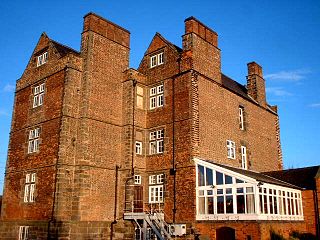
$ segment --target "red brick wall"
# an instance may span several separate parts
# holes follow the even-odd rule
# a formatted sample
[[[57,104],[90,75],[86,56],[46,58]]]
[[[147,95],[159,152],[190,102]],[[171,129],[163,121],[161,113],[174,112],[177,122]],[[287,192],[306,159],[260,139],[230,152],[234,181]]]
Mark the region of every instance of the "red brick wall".
[[[216,239],[216,230],[222,227],[227,227],[235,229],[235,235],[236,239],[247,240],[247,236],[251,236],[251,240],[270,240],[270,233],[272,230],[277,233],[283,236],[287,239],[292,231],[305,232],[305,222],[293,222],[285,221],[287,222],[279,221],[266,221],[262,222],[258,221],[247,221],[235,222],[231,221],[225,222],[216,222],[210,221],[206,222],[202,221],[195,224],[195,231],[200,234],[201,239],[212,239],[212,240]]]
[[[242,98],[207,79],[199,76],[198,78],[199,94],[199,117],[200,157],[222,163],[237,167],[241,167],[241,158],[240,147],[244,144],[247,148],[247,156],[249,163],[249,169],[260,171],[270,171],[278,168],[278,144],[276,136],[276,127],[277,115],[274,114]],[[226,140],[231,140],[235,142],[236,146],[236,159],[227,159]],[[239,106],[244,106],[245,120],[245,130],[240,130],[239,125]]]

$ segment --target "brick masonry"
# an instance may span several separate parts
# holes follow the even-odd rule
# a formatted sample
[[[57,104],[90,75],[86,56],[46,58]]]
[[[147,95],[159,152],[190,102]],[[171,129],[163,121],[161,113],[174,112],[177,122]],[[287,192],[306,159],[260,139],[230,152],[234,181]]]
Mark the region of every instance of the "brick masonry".
[[[255,63],[248,64],[248,95],[244,96],[227,88],[222,77],[220,53],[217,33],[192,17],[185,20],[185,33],[182,37],[182,50],[156,33],[137,70],[129,68],[130,33],[123,28],[90,12],[84,18],[80,53],[54,42],[46,34],[42,34],[25,71],[17,83],[4,190],[0,227],[1,239],[17,239],[18,226],[30,226],[30,237],[37,239],[133,239],[134,222],[123,220],[123,212],[132,210],[134,186],[133,174],[141,174],[142,182],[144,211],[160,207],[165,213],[165,220],[170,223],[187,223],[187,239],[194,239],[197,234],[203,239],[215,239],[216,229],[225,226],[235,228],[237,239],[244,239],[249,235],[254,239],[265,239],[271,227],[287,236],[293,229],[306,231],[312,228],[303,222],[280,222],[270,221],[254,222],[250,221],[214,222],[196,221],[195,167],[192,158],[197,157],[241,168],[239,149],[242,144],[248,148],[249,169],[260,171],[282,169],[279,120],[276,107],[268,106],[265,100],[265,87],[261,67]],[[149,204],[148,175],[165,173],[164,188],[164,202],[156,206]],[[35,203],[23,203],[25,173],[37,172]],[[164,128],[164,153],[149,155],[149,132]],[[164,85],[164,106],[150,110],[149,89],[160,84]],[[37,126],[41,128],[39,153],[27,154],[28,131]],[[32,89],[41,83],[45,83],[44,105],[32,109]],[[227,158],[226,140],[234,140],[237,148],[235,161]],[[150,56],[163,52],[164,64],[150,68]],[[44,51],[48,51],[49,61],[45,64],[36,68],[36,57]],[[245,108],[245,130],[239,130],[238,111],[240,105]],[[135,140],[143,142],[142,155],[135,155]],[[143,98],[137,103],[137,91]]]

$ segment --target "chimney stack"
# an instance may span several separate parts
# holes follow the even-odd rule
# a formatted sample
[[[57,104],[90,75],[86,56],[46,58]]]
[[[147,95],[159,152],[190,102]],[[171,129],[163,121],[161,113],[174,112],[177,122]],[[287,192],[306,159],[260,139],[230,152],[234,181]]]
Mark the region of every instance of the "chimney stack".
[[[182,69],[183,71],[187,70],[192,69],[221,84],[221,63],[220,50],[218,47],[218,37],[217,33],[194,17],[190,17],[185,20],[185,33],[183,36],[183,46]]]
[[[251,62],[247,64],[248,68],[247,85],[247,89],[249,97],[250,96],[260,104],[261,106],[266,107],[267,103],[266,102],[265,81],[263,78],[262,67],[255,62]]]

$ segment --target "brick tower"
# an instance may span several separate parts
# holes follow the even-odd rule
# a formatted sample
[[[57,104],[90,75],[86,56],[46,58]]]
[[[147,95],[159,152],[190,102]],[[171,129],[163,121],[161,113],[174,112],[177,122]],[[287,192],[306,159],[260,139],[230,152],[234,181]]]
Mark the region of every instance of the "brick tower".
[[[94,236],[99,239],[110,235],[110,226],[118,217],[118,202],[122,195],[120,185],[120,170],[123,148],[122,140],[124,136],[123,125],[123,96],[122,85],[124,71],[128,69],[130,32],[94,14],[90,13],[84,17],[84,23],[80,53],[52,40],[43,32],[23,75],[17,82],[13,117],[10,138],[1,221],[1,233],[16,240],[18,231],[23,240],[26,233],[30,239],[57,239],[62,237],[78,239]],[[122,172],[126,171],[124,166]]]

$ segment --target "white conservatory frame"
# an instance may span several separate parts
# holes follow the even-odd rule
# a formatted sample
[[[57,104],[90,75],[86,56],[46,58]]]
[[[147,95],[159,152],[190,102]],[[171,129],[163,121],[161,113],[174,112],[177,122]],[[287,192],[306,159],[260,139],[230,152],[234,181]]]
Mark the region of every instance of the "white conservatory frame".
[[[196,220],[293,220],[300,221],[304,219],[303,215],[302,198],[301,190],[283,186],[267,183],[245,175],[197,158],[194,159],[196,170]],[[224,174],[222,179],[224,179],[222,184],[217,184],[217,172],[221,175],[220,173]],[[203,176],[200,180],[199,172],[202,168],[203,165]],[[239,207],[239,214],[237,204],[237,196],[239,197],[239,204],[244,204]],[[207,180],[206,175],[213,176]],[[230,183],[230,177],[232,177],[232,183]],[[217,200],[219,196],[219,205]],[[222,211],[222,206],[224,209],[223,214]],[[224,184],[226,180],[228,183]]]

